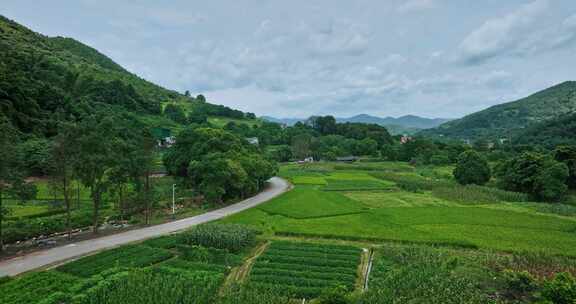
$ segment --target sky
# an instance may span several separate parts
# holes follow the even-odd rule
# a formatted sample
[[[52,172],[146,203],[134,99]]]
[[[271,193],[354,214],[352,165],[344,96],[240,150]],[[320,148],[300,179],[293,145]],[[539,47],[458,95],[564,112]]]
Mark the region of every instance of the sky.
[[[380,116],[420,115],[426,117],[456,118],[497,104],[514,100],[567,80],[576,80],[576,0],[321,0],[213,0],[209,1],[171,0],[162,1],[142,0],[0,0],[0,13],[45,35],[72,37],[97,49],[139,76],[170,89],[206,95],[207,101],[262,115],[281,117],[307,117],[311,115],[331,115],[345,117],[363,113]]]

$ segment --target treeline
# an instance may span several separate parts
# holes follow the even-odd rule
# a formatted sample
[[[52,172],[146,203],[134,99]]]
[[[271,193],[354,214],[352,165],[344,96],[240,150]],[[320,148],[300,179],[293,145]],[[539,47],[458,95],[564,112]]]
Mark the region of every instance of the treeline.
[[[365,155],[379,156],[382,150],[386,150],[386,146],[391,145],[394,141],[392,137],[384,127],[373,124],[351,123],[337,123],[333,116],[312,117],[305,123],[300,122],[291,127],[284,127],[276,123],[264,122],[259,126],[251,126],[230,122],[223,129],[247,137],[257,137],[261,145],[270,146],[269,157],[279,161],[300,160],[310,156],[316,159],[333,160],[340,156]]]
[[[178,177],[181,183],[196,190],[209,201],[219,203],[231,199],[244,198],[261,190],[267,180],[275,174],[277,170],[276,164],[267,160],[262,156],[257,147],[248,143],[242,138],[227,131],[200,126],[195,126],[182,131],[176,138],[176,144],[165,152],[163,160],[168,172],[172,175]]]
[[[453,173],[456,180],[463,185],[468,185],[472,184],[483,185],[490,183],[492,177],[495,177],[493,185],[504,190],[529,194],[534,200],[552,202],[557,202],[565,199],[570,189],[576,190],[576,146],[558,146],[552,151],[519,151],[499,160],[492,167],[486,157],[487,151],[481,152],[471,149],[459,155],[456,167]]]

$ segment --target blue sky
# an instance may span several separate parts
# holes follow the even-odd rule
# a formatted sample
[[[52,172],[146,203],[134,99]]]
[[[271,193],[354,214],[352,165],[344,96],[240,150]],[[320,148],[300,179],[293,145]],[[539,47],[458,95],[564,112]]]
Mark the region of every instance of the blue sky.
[[[256,0],[166,1],[54,0],[50,1],[2,0],[1,14],[46,35],[72,37],[96,48],[136,74],[171,89],[205,94],[210,101],[262,115],[285,117],[304,117],[322,114],[345,116],[363,113],[385,116],[412,114],[428,117],[458,117],[496,104],[513,100],[566,80],[576,80],[576,1],[572,0],[356,0],[298,0],[290,1]]]

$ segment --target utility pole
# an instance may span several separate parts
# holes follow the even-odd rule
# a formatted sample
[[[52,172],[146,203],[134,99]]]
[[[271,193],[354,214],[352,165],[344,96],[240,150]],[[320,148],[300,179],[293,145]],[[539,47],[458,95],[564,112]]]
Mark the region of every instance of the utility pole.
[[[175,190],[176,184],[173,184],[172,187],[172,218],[175,219]]]

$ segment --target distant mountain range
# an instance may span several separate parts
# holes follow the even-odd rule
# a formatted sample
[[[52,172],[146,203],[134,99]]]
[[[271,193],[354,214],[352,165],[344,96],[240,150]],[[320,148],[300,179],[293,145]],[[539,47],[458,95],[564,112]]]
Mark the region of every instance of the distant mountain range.
[[[546,127],[552,129],[560,127],[554,121],[560,119],[569,119],[565,117],[576,112],[576,81],[567,81],[535,93],[527,97],[514,101],[493,106],[481,111],[471,114],[459,119],[447,122],[435,128],[422,131],[418,134],[429,136],[438,136],[459,139],[472,139],[485,138],[489,139],[504,138],[516,138],[528,130],[533,138],[537,138],[538,129]]]
[[[412,134],[420,130],[436,127],[445,122],[450,121],[450,119],[440,118],[425,118],[413,115],[407,115],[396,118],[392,117],[380,117],[364,114],[361,114],[346,118],[336,118],[337,122],[343,123],[347,122],[376,124],[387,127],[392,134]],[[262,116],[261,118],[268,121],[285,124],[290,126],[295,124],[298,122],[303,122],[307,120],[306,118],[278,118],[267,116]]]

